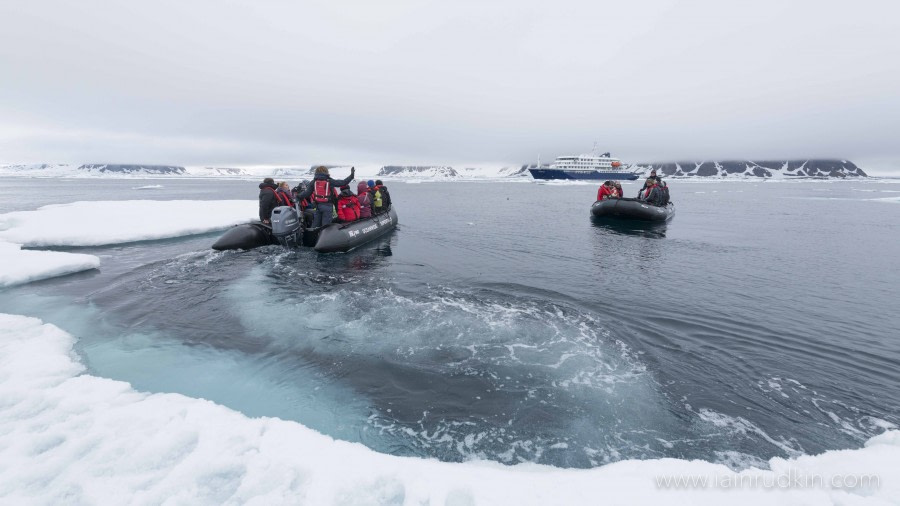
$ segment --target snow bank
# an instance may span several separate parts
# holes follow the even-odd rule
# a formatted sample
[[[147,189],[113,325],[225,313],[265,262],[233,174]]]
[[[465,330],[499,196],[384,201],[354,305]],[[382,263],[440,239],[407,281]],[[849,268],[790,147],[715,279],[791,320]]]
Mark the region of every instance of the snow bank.
[[[0,215],[0,240],[31,246],[95,246],[146,240],[164,239],[219,230],[250,221],[258,216],[258,203],[254,201],[167,201],[135,200],[131,201],[103,201],[48,205],[33,211],[12,212]]]
[[[296,423],[268,418],[252,418],[207,401],[174,394],[138,393],[125,383],[87,375],[72,350],[74,339],[56,327],[25,316],[0,315],[0,463],[0,503],[17,504],[391,504],[668,504],[834,504],[890,503],[900,495],[900,432],[888,432],[871,439],[863,449],[828,452],[822,455],[770,460],[771,470],[750,469],[737,474],[721,464],[680,460],[624,461],[591,470],[567,470],[535,465],[506,466],[485,462],[458,464],[378,454],[360,445],[333,440]],[[671,479],[706,479],[678,489]],[[803,476],[822,477],[812,485],[802,486]],[[836,482],[849,488],[834,488]]]
[[[22,250],[20,245],[0,242],[0,287],[24,283],[69,274],[76,272],[98,268],[100,263],[99,258],[92,255],[45,251]]]

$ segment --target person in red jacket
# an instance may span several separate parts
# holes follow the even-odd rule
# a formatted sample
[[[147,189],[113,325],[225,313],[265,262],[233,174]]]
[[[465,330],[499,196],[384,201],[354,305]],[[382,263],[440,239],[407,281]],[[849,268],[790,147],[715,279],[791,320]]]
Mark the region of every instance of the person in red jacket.
[[[354,195],[348,186],[344,184],[341,188],[337,203],[337,207],[338,219],[343,222],[351,222],[360,218],[360,205],[356,195]]]
[[[368,186],[365,181],[361,181],[358,185],[357,199],[359,204],[360,218],[368,218],[372,216],[372,200],[368,190]]]
[[[598,191],[597,200],[600,201],[610,198],[615,195],[613,183],[610,181],[605,181]]]

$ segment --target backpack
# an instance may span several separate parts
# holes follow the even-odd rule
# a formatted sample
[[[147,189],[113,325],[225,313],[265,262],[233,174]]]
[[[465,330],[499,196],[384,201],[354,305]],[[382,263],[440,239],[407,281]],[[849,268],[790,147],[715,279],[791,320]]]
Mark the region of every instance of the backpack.
[[[383,204],[381,192],[376,188],[372,195],[372,208],[375,209],[380,210]]]

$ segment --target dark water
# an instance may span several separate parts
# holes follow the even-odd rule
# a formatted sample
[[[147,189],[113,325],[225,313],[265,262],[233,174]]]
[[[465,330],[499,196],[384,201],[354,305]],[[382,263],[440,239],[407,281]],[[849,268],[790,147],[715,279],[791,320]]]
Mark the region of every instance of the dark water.
[[[215,235],[76,250],[101,256],[101,270],[0,291],[0,311],[43,317],[79,337],[78,352],[95,374],[130,381],[140,390],[177,392],[210,399],[252,415],[290,418],[322,432],[394,454],[428,456],[454,461],[478,457],[507,462],[532,461],[570,467],[589,467],[626,458],[699,458],[741,467],[769,458],[855,447],[900,419],[900,319],[897,302],[900,215],[900,185],[889,182],[670,182],[678,214],[668,226],[646,229],[595,225],[587,217],[595,186],[522,183],[456,183],[390,184],[401,225],[392,235],[352,253],[325,255],[270,247],[248,252],[210,252]],[[40,181],[41,192],[31,193],[31,180],[3,180],[0,186],[0,213],[75,200],[256,198],[256,183],[234,181]],[[161,190],[131,190],[146,184],[162,184]]]

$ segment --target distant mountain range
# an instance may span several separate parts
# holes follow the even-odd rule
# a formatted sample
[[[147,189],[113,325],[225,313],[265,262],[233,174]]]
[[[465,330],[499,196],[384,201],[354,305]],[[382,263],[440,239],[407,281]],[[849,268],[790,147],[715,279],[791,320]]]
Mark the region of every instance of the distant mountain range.
[[[866,173],[852,162],[838,159],[810,159],[804,160],[769,161],[694,161],[632,164],[625,168],[646,176],[653,169],[665,177],[745,179],[750,178],[850,178],[867,177]],[[316,166],[275,168],[269,167],[235,168],[221,167],[188,167],[161,165],[122,164],[36,164],[0,166],[0,176],[41,177],[208,177],[245,179],[268,177],[293,181],[312,178]],[[458,169],[442,165],[395,165],[356,167],[357,179],[379,178],[400,180],[404,179],[433,181],[450,180],[517,179],[530,179],[529,168],[536,168],[535,163],[497,168],[469,167]],[[349,174],[349,166],[326,165],[339,175]]]
[[[630,167],[635,171],[644,174],[649,174],[654,168],[659,175],[674,177],[708,177],[731,178],[832,178],[867,177],[866,173],[852,162],[846,160],[830,159],[811,159],[805,160],[770,161],[701,161],[636,164]]]
[[[384,166],[378,171],[377,176],[382,177],[415,177],[420,178],[422,177],[444,179],[455,179],[461,177],[459,173],[451,167],[447,166]]]

